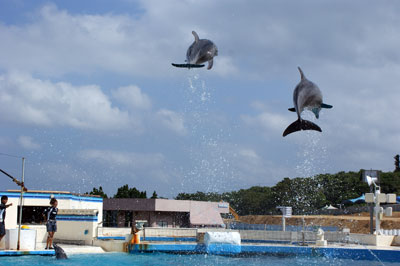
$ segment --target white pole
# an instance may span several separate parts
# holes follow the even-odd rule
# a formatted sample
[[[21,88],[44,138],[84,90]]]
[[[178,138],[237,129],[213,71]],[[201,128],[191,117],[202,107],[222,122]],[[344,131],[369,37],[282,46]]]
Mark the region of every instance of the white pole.
[[[379,235],[380,229],[380,203],[379,201],[380,187],[379,188],[375,190],[375,219],[376,235]]]
[[[23,156],[22,161],[22,182],[20,198],[20,204],[19,220],[18,235],[17,250],[20,250],[20,235],[21,229],[22,215],[23,201],[24,183],[24,169],[25,159]]]

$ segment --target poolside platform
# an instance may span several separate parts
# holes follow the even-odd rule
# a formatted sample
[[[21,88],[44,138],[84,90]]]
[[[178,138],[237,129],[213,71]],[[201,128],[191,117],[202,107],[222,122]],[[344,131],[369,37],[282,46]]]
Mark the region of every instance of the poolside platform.
[[[391,247],[385,248],[355,245],[348,245],[344,246],[338,245],[331,245],[324,247],[320,247],[312,245],[308,246],[301,246],[278,244],[266,244],[262,243],[250,244],[243,244],[239,246],[220,246],[210,252],[204,244],[199,244],[195,242],[189,242],[185,243],[179,242],[149,242],[145,241],[144,243],[129,245],[129,253],[148,252],[183,253],[187,254],[196,253],[206,253],[224,255],[241,256],[266,254],[264,255],[301,256],[315,256],[331,258],[349,258],[355,260],[380,260],[386,262],[400,262],[400,247]]]
[[[45,250],[45,243],[38,243],[36,249],[37,250],[0,250],[0,257],[3,256],[16,256],[33,255],[50,256],[54,256],[55,254],[54,250]],[[92,254],[105,253],[105,252],[101,247],[93,246],[78,245],[62,244],[58,244],[59,246],[63,248],[63,249],[67,255],[78,254]]]

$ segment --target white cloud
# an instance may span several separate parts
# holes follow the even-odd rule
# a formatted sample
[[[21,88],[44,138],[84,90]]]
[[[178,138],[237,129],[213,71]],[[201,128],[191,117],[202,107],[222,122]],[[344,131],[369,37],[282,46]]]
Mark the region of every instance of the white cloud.
[[[256,152],[257,151],[255,151],[251,149],[242,149],[239,151],[239,155],[243,156],[242,157],[247,159],[248,160],[252,160],[256,161],[260,159]]]
[[[85,160],[90,161],[94,161],[101,164],[106,164],[111,166],[126,167],[136,169],[150,169],[154,167],[158,167],[162,164],[164,160],[164,156],[159,153],[144,153],[124,152],[109,150],[88,149],[82,151],[78,153],[79,157]]]
[[[160,109],[156,114],[156,120],[166,128],[180,135],[184,135],[188,132],[187,131],[184,125],[184,121],[183,116],[173,111],[165,109]]]
[[[151,108],[151,100],[146,94],[142,93],[140,88],[136,86],[131,85],[131,86],[120,87],[112,92],[113,97],[116,99],[120,102],[133,109],[138,109],[147,110]]]
[[[130,120],[128,114],[113,106],[107,95],[105,95],[99,87],[94,85],[84,86],[74,86],[68,83],[63,82],[53,83],[47,80],[35,79],[29,75],[15,72],[0,76],[0,110],[2,114],[2,120],[7,120],[14,123],[19,123],[44,126],[68,126],[81,129],[110,130],[125,128],[133,124]]]
[[[36,150],[41,148],[40,144],[36,143],[33,139],[32,137],[26,136],[21,136],[18,138],[18,142],[23,148],[32,150]]]
[[[260,155],[255,148],[245,147],[247,148],[241,147],[243,148],[234,148],[233,151],[234,156],[230,158],[231,162],[235,167],[236,177],[241,180],[248,185],[263,185],[272,186],[283,177],[288,175],[288,171],[282,165],[276,162],[272,161],[264,156]]]
[[[170,64],[173,60],[180,61],[185,59],[186,50],[194,39],[191,33],[194,27],[190,26],[180,28],[175,27],[181,23],[181,18],[172,14],[181,14],[179,10],[171,9],[169,4],[160,2],[156,5],[149,4],[142,2],[145,10],[141,16],[133,17],[122,15],[109,14],[101,15],[73,14],[58,8],[53,4],[47,4],[34,13],[29,24],[8,26],[10,25],[0,24],[0,34],[2,38],[0,45],[0,68],[15,69],[47,75],[62,75],[66,73],[91,73],[102,70],[132,75],[155,76],[180,75]],[[214,66],[218,73],[225,75],[230,71],[234,72],[235,68],[230,61],[229,56],[221,56],[221,67],[217,59]],[[182,5],[177,2],[175,7]],[[159,6],[163,11],[159,12]],[[197,13],[193,11],[189,13]],[[208,36],[204,34],[204,38]]]
[[[264,133],[272,132],[275,134],[278,132],[283,131],[289,124],[295,120],[291,121],[286,117],[288,116],[284,116],[280,114],[272,112],[265,111],[255,116],[243,115],[241,117],[244,122],[249,126],[260,128],[266,132]]]

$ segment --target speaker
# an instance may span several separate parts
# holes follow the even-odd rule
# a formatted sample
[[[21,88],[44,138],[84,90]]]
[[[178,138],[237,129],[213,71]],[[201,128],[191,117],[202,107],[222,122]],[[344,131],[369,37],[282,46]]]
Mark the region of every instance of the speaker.
[[[378,180],[377,177],[371,177],[367,175],[366,178],[366,180],[369,186],[373,185],[372,184],[376,185],[376,181]]]

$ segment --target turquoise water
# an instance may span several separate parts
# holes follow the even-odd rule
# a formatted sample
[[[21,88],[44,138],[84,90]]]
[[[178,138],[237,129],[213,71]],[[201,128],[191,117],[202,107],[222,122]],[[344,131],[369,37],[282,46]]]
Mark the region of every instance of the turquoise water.
[[[140,265],[171,265],[176,266],[183,265],[187,266],[206,265],[232,265],[236,266],[267,265],[304,265],[308,266],[315,265],[330,265],[363,266],[382,265],[382,263],[375,261],[354,261],[347,259],[336,259],[320,257],[289,257],[269,256],[265,255],[245,257],[234,257],[198,254],[192,255],[186,255],[159,253],[140,254],[110,253],[105,254],[97,254],[71,255],[68,260],[57,260],[52,256],[36,256],[0,257],[0,265],[11,265],[26,266],[47,265],[45,266],[56,265],[60,266],[69,265],[80,266],[123,265]],[[385,261],[384,265],[399,265],[399,263],[386,263]]]

